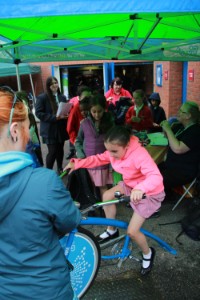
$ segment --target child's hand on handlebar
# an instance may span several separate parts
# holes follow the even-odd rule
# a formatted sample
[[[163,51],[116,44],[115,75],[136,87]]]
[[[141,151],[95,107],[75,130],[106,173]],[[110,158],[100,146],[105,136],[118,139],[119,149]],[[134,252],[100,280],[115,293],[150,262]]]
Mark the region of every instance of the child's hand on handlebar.
[[[133,204],[138,204],[141,199],[143,198],[144,194],[145,193],[141,190],[133,189],[131,192],[130,198],[131,202],[135,203]]]
[[[65,168],[64,167],[64,171],[71,169],[69,173],[70,173],[74,170],[75,164],[73,162],[69,162]]]

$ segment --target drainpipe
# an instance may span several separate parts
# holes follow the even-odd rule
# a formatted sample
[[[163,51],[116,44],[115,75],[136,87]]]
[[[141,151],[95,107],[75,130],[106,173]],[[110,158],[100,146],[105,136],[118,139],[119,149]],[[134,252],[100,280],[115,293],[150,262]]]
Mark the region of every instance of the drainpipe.
[[[188,66],[188,62],[183,62],[183,72],[182,87],[182,103],[186,102],[187,100],[187,82]]]

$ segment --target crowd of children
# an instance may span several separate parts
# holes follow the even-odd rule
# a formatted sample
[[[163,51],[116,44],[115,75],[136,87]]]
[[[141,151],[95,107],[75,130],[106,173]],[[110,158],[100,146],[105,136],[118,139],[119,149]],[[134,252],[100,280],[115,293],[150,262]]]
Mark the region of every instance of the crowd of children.
[[[158,210],[165,195],[162,181],[162,177],[159,170],[151,157],[141,144],[137,137],[133,136],[133,132],[160,130],[160,122],[163,120],[157,120],[155,114],[152,109],[153,106],[159,110],[160,100],[155,102],[150,96],[150,102],[146,99],[144,91],[139,89],[134,91],[132,95],[122,87],[122,80],[118,77],[113,79],[110,89],[105,95],[92,91],[86,86],[78,87],[77,96],[68,101],[74,105],[66,119],[66,131],[69,137],[70,147],[70,152],[67,159],[72,158],[66,168],[73,168],[71,169],[83,168],[87,169],[95,187],[99,188],[102,201],[113,199],[115,190],[131,196],[131,205],[134,212],[129,225],[128,233],[136,242],[141,249],[143,254],[143,258],[141,270],[142,275],[149,273],[152,267],[155,254],[154,248],[148,246],[146,237],[139,231],[146,218],[148,218]],[[99,243],[104,243],[110,239],[115,238],[119,233],[117,228],[108,227],[105,232],[97,236]],[[123,96],[129,104],[126,109],[121,111],[124,115],[122,124],[119,125],[116,121],[115,109],[120,101],[124,100]],[[115,218],[116,214],[116,207],[114,205],[104,208],[106,217],[111,218]],[[112,170],[123,175],[123,180],[116,185],[113,184]],[[143,194],[147,196],[143,200]]]
[[[146,275],[152,270],[155,254],[155,249],[149,246],[145,236],[141,233],[140,229],[144,222],[160,209],[161,204],[165,197],[165,193],[172,185],[174,176],[181,179],[177,183],[182,183],[181,178],[184,177],[185,183],[195,176],[198,163],[198,154],[200,149],[199,108],[197,104],[187,101],[180,109],[177,116],[178,126],[176,130],[172,129],[166,118],[165,112],[161,105],[160,94],[153,92],[147,100],[144,90],[136,89],[132,94],[122,87],[123,81],[118,77],[113,79],[110,89],[104,95],[83,85],[78,87],[77,96],[69,100],[59,91],[58,80],[54,77],[49,77],[46,82],[46,91],[37,97],[35,113],[40,122],[40,134],[43,143],[47,145],[48,151],[45,162],[45,166],[50,169],[54,169],[54,163],[57,162],[57,171],[59,175],[63,170],[63,164],[65,141],[69,141],[69,153],[66,159],[71,159],[64,170],[71,169],[71,171],[83,168],[87,170],[95,188],[99,189],[101,200],[106,201],[113,199],[116,191],[130,196],[130,205],[134,211],[128,227],[128,235],[135,241],[142,252],[141,274]],[[155,162],[137,137],[137,133],[144,132],[149,133],[163,131],[170,142],[165,165],[157,166]],[[101,244],[118,237],[119,233],[117,228],[109,227],[97,237],[98,241]],[[59,104],[70,102],[72,106],[67,115],[61,116],[57,115]],[[106,218],[115,218],[117,213],[115,204],[104,208]],[[122,180],[115,184],[113,182],[113,171],[122,175]],[[37,125],[31,124],[30,128],[37,130]],[[174,170],[174,163],[182,162]],[[36,130],[38,143],[40,147],[39,135]],[[116,112],[120,112],[120,122]],[[177,169],[179,174],[184,174],[184,176],[177,176]],[[119,110],[121,103],[126,104]],[[42,156],[40,157],[41,165],[43,164]],[[28,115],[31,121],[31,114]]]

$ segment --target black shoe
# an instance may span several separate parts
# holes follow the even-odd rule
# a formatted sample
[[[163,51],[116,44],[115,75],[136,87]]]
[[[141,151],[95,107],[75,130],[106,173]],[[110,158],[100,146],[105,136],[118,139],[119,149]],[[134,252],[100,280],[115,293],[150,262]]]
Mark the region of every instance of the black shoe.
[[[75,155],[75,151],[71,151],[68,155],[69,156],[66,156],[67,161],[68,160],[74,157]]]
[[[109,237],[103,238],[100,237],[101,234],[97,236],[96,237],[97,240],[99,244],[102,244],[108,242],[108,241],[116,238],[119,237],[119,230],[117,229],[115,233],[111,235],[106,229],[106,234],[107,232],[108,236]]]
[[[150,263],[149,267],[146,268],[142,267],[141,266],[141,270],[140,272],[142,276],[143,274],[143,276],[148,274],[151,270],[152,269],[155,256],[155,254],[156,252],[154,248],[150,247],[152,254],[151,253],[151,258],[147,259],[143,257],[142,259],[146,261],[150,261]]]

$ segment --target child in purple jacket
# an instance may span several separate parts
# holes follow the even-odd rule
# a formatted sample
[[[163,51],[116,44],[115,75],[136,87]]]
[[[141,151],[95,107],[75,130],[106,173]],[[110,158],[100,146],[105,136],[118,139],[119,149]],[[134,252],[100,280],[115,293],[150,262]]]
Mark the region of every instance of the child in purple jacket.
[[[75,143],[76,154],[77,158],[84,158],[89,156],[98,154],[103,153],[106,149],[104,143],[104,137],[106,132],[114,125],[114,121],[111,114],[108,112],[106,112],[106,100],[104,95],[98,94],[89,97],[89,113],[88,117],[81,122],[78,134]],[[93,168],[89,168],[88,171],[95,186],[99,188],[101,196],[102,197],[104,192],[108,189],[108,184],[113,184],[112,175],[110,169],[109,164]]]

